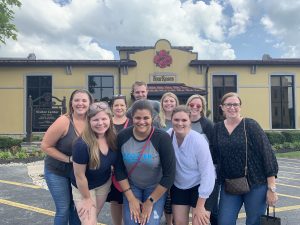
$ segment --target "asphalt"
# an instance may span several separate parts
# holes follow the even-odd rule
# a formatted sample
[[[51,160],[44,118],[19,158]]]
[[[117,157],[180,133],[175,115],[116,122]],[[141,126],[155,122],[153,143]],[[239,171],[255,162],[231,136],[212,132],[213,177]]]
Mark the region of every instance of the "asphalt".
[[[39,224],[48,225],[53,224],[53,219],[55,208],[51,197],[49,191],[42,188],[40,186],[34,185],[32,180],[28,175],[28,170],[26,164],[18,164],[14,165],[0,165],[0,225],[16,225]],[[277,186],[279,197],[279,201],[276,208],[276,216],[281,218],[282,221],[281,225],[300,225],[300,160],[292,159],[278,159],[280,170],[277,181],[278,185]],[[110,225],[112,225],[108,203],[106,203],[98,218],[99,223]],[[245,224],[245,216],[242,209],[237,224],[240,225]]]

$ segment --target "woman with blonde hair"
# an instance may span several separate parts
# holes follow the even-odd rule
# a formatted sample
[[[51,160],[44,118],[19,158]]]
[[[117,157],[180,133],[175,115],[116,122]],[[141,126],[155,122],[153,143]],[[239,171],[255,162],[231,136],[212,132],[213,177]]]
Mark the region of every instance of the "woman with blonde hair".
[[[172,123],[171,119],[172,113],[175,107],[179,105],[179,101],[177,97],[174,93],[170,92],[166,92],[162,97],[160,101],[160,107],[161,109],[159,114],[160,120],[160,124],[161,128],[167,131],[168,129],[172,127]]]
[[[48,129],[43,138],[41,145],[41,149],[47,154],[44,161],[44,173],[46,182],[55,204],[56,210],[54,221],[54,225],[77,225],[81,224],[76,211],[74,208],[74,204],[71,189],[71,182],[70,178],[72,171],[72,147],[74,140],[80,136],[84,129],[86,122],[87,113],[89,106],[93,103],[93,99],[90,93],[86,90],[82,89],[72,91],[69,102],[69,112],[66,114],[59,117]]]
[[[108,105],[104,102],[98,102],[91,105],[87,114],[87,124],[82,135],[75,143],[73,149],[73,156],[74,176],[72,180],[72,191],[74,200],[79,217],[83,225],[97,225],[97,217],[101,210],[104,204],[111,185],[111,167],[115,162],[117,157],[116,148],[116,133],[115,135],[112,119],[112,114]]]
[[[200,95],[197,94],[190,96],[187,101],[186,105],[189,109],[191,113],[190,120],[191,118],[191,128],[197,132],[205,136],[207,141],[208,141],[212,157],[215,165],[217,164],[216,157],[213,152],[212,150],[213,138],[213,130],[214,126],[213,122],[209,120],[206,116],[207,107],[205,98]],[[210,211],[211,211],[210,217],[210,221],[212,225],[216,225],[218,224],[217,220],[218,208],[218,203],[217,201],[219,193],[219,186],[217,182],[216,181],[214,190],[212,193],[210,197],[206,202],[206,208]]]

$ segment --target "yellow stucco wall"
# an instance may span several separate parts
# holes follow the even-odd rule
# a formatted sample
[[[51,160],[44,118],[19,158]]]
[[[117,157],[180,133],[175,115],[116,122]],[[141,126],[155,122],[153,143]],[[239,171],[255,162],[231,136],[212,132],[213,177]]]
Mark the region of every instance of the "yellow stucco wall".
[[[65,66],[47,66],[31,67],[19,67],[0,67],[0,99],[3,105],[4,110],[0,110],[0,134],[25,134],[26,77],[28,75],[48,75],[52,76],[52,94],[59,98],[66,96],[68,101],[70,94],[74,89],[83,88],[88,88],[88,75],[114,75],[114,93],[119,94],[119,87],[118,68],[114,67],[78,66],[72,66],[72,75],[67,75]],[[300,73],[300,68],[296,66],[257,66],[255,74],[251,74],[251,66],[210,66],[208,72],[208,108],[212,111],[212,77],[215,75],[237,75],[237,91],[243,100],[242,111],[243,116],[255,118],[264,129],[271,129],[270,80],[270,75],[294,75],[294,92],[296,129],[300,129],[300,104],[297,103],[300,98],[300,85],[298,77]],[[127,75],[121,68],[121,93],[126,95],[129,101],[132,82],[137,80],[149,83],[151,75],[156,74],[169,74],[176,75],[176,83],[184,83],[189,86],[205,89],[205,66],[202,73],[198,73],[197,68],[189,66],[190,61],[197,59],[197,53],[180,49],[174,47],[166,40],[160,40],[151,48],[130,54],[130,59],[136,61],[137,67],[128,67]],[[167,50],[172,58],[172,63],[169,67],[161,68],[155,65],[153,58],[159,50]],[[122,52],[121,58],[126,56],[126,52]]]

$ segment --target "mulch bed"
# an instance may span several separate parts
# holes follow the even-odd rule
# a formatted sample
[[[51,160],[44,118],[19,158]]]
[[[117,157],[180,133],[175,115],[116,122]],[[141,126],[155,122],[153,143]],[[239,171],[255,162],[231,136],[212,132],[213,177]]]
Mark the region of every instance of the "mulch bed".
[[[29,157],[24,159],[0,159],[0,164],[18,163],[29,163],[42,160],[44,159],[44,157],[40,157],[34,156],[33,157]]]

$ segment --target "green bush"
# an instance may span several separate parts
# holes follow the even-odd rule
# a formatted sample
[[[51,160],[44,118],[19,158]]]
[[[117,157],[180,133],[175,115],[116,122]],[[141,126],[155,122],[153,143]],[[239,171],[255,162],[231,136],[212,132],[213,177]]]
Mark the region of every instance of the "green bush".
[[[283,131],[281,132],[284,137],[285,137],[285,141],[288,142],[300,142],[300,132],[298,131]]]
[[[286,142],[285,136],[280,132],[278,131],[267,131],[266,134],[272,146],[273,145],[277,144],[281,144],[285,142]]]
[[[9,151],[0,151],[0,159],[10,159],[14,158],[11,152]]]
[[[14,146],[20,146],[22,142],[22,140],[20,139],[14,139],[10,137],[0,137],[0,149],[9,149],[13,147]]]

